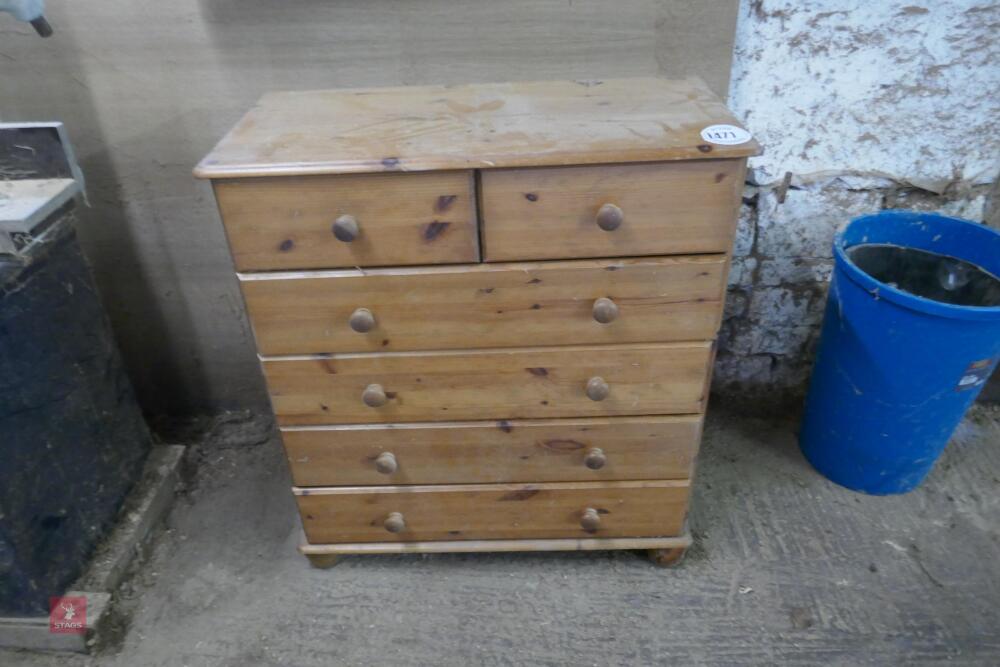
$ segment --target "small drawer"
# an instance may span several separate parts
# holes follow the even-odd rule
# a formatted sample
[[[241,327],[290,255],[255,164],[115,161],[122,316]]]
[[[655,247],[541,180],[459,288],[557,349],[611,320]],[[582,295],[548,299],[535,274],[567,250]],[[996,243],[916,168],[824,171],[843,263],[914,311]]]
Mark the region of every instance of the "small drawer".
[[[616,260],[480,265],[451,267],[252,274],[241,274],[241,285],[261,354],[271,354],[452,349],[713,339],[720,322],[726,263],[723,255]]]
[[[740,160],[704,160],[647,164],[493,170],[482,172],[482,214],[484,255],[487,261],[502,261],[690,253],[726,253],[731,248],[736,215],[743,188],[744,161]]]
[[[213,181],[216,197],[238,271],[479,262],[475,196],[471,171],[409,174],[382,174],[251,178]]]
[[[689,493],[688,480],[666,481],[592,482],[519,485],[468,485],[294,488],[307,540],[313,544],[340,542],[409,542],[427,540],[443,540],[675,536],[682,531]]]
[[[300,486],[444,484],[663,479],[688,479],[701,431],[701,417],[696,415],[485,422],[303,427],[287,427],[281,430],[294,484]]]
[[[610,346],[571,346],[556,348],[518,348],[502,350],[327,355],[265,358],[261,360],[279,425],[371,423],[670,414],[702,413],[712,342],[691,342]]]

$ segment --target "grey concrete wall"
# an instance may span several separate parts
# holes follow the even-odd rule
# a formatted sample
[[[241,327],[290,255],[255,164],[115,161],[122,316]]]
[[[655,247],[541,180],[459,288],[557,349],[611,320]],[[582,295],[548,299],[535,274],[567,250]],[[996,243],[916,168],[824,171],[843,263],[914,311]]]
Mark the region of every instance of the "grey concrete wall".
[[[996,183],[1000,165],[1000,44],[1000,5],[989,0],[886,1],[806,0],[741,0],[729,103],[765,147],[765,155],[752,160],[730,285],[729,301],[716,372],[716,389],[724,392],[769,390],[799,393],[807,378],[825,302],[826,283],[832,269],[831,246],[834,234],[854,216],[884,208],[931,209],[997,225]],[[791,173],[790,187],[782,195],[784,174]]]
[[[241,406],[263,407],[265,398],[240,297],[209,187],[192,179],[190,168],[262,93],[270,90],[529,79],[701,74],[721,95],[726,91],[737,0],[633,0],[493,0],[485,2],[446,0],[242,0],[94,0],[87,2],[50,2],[48,14],[57,34],[49,40],[38,39],[27,26],[0,15],[0,118],[7,120],[60,120],[66,123],[88,180],[90,209],[83,212],[81,235],[141,401],[149,413],[191,413]]]

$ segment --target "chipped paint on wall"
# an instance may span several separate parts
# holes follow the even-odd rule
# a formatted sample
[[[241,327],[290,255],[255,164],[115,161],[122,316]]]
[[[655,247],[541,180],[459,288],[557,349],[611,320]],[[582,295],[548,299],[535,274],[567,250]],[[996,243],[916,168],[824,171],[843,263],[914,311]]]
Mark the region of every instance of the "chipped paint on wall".
[[[766,386],[801,393],[807,380],[832,267],[831,248],[834,235],[854,216],[885,208],[935,210],[979,221],[996,208],[990,194],[1000,168],[1000,66],[1000,42],[994,38],[1000,25],[1000,5],[988,1],[946,0],[937,3],[762,0],[742,0],[737,30],[729,103],[764,146],[765,154],[752,160],[737,235],[716,373],[716,390],[731,392]]]
[[[1000,51],[996,37],[1000,22],[1000,5],[990,0],[887,1],[801,0],[743,0],[737,30],[729,103],[766,147],[766,154],[753,163],[754,177],[761,185],[779,180],[787,170],[800,175],[829,171],[884,175],[938,192],[957,179],[979,184],[993,181],[997,171],[997,136],[1000,132]]]

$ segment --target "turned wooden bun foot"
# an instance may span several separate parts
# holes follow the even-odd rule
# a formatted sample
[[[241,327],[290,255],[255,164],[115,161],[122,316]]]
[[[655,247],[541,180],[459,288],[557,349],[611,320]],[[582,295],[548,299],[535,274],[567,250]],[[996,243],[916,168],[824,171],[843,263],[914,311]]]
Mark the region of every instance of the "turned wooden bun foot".
[[[677,566],[682,560],[687,550],[687,547],[673,547],[675,548],[657,549],[653,549],[647,550],[648,557],[656,566],[667,568]]]
[[[306,556],[309,560],[311,567],[319,569],[330,569],[338,563],[338,556],[334,554],[310,554]]]

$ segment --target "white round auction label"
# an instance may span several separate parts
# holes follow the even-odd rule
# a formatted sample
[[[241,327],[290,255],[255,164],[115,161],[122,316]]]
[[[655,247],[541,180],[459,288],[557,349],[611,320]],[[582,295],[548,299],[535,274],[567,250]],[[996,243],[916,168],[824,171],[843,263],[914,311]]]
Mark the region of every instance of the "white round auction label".
[[[750,132],[740,127],[726,124],[711,125],[701,130],[701,136],[704,141],[715,144],[724,145],[736,145],[745,143],[751,140],[752,136]]]

